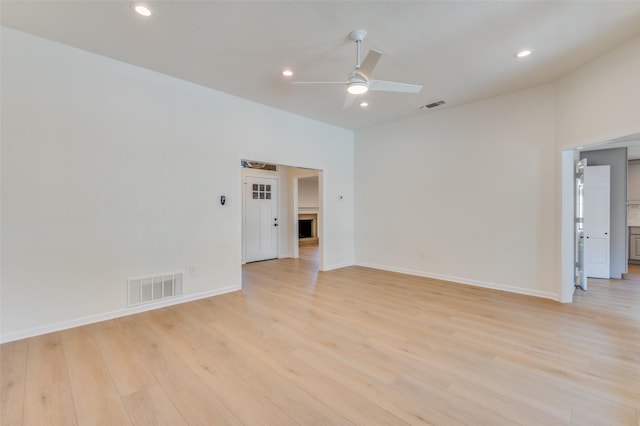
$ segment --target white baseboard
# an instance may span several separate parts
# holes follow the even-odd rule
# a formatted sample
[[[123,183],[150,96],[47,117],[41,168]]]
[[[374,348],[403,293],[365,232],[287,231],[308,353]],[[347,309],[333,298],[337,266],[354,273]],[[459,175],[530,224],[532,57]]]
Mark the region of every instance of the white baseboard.
[[[356,265],[356,263],[352,261],[348,262],[346,262],[337,264],[329,265],[325,265],[325,268],[322,270],[324,271],[328,271],[341,268],[352,266]]]
[[[363,262],[356,262],[356,265],[359,266],[388,271],[429,278],[460,284],[484,288],[509,292],[559,301],[560,299],[558,295],[554,293],[528,289],[506,285],[482,281],[426,272],[375,264]]]
[[[199,293],[181,296],[139,306],[112,311],[66,321],[59,322],[16,332],[4,334],[0,337],[0,344],[59,331],[90,324],[144,312],[179,304],[241,290],[241,286],[236,285]]]

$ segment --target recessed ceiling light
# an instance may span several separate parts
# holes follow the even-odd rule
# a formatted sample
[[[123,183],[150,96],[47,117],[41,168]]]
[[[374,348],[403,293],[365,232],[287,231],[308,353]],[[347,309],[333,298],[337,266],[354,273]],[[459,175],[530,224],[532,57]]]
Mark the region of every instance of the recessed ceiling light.
[[[368,102],[364,101],[366,102],[361,102],[360,104],[361,108],[362,106],[363,108],[368,106],[369,105]]]
[[[285,69],[284,71],[283,69],[282,75],[286,77],[290,77],[293,76],[293,71],[289,70],[290,69]]]
[[[151,16],[151,11],[147,6],[142,4],[134,3],[132,6],[133,10],[140,15],[144,16],[146,17]]]
[[[528,49],[523,49],[516,53],[515,56],[517,58],[524,58],[532,54],[532,50]]]

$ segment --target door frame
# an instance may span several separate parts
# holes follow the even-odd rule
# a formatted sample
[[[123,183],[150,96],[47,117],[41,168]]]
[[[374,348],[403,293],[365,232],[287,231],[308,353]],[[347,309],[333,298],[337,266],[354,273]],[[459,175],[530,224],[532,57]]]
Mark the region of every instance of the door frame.
[[[244,229],[243,225],[244,211],[244,185],[241,161],[252,156],[248,156],[242,155],[237,157],[236,166],[236,194],[239,194],[240,201],[239,205],[236,209],[236,232],[238,244],[237,251],[237,267],[236,274],[239,287],[242,288],[242,268],[244,264]],[[325,247],[326,235],[324,223],[325,204],[324,185],[324,170],[318,168],[284,164],[281,162],[271,160],[267,161],[263,162],[291,168],[313,170],[317,172],[318,178],[318,227],[319,249],[318,271],[325,271]],[[297,230],[297,209],[296,210],[295,220],[290,220],[286,227],[292,235],[289,239],[290,249],[291,258],[294,251],[300,256],[297,248],[298,236],[292,232]],[[293,210],[293,204],[297,208],[298,202],[297,189],[296,192],[290,195],[290,203],[285,207],[291,216]],[[283,196],[283,188],[281,176],[278,174],[279,198]],[[283,209],[279,205],[279,214],[282,218]],[[232,197],[230,205],[238,205]],[[295,251],[290,248],[295,246]],[[281,223],[280,227],[286,226]],[[295,241],[294,245],[291,240]],[[287,191],[291,191],[290,187]]]
[[[560,264],[560,287],[558,293],[560,303],[571,303],[575,289],[573,273],[575,262],[573,242],[575,237],[574,226],[574,193],[573,184],[575,163],[580,160],[580,152],[593,150],[595,148],[619,148],[635,146],[636,141],[640,139],[640,132],[621,137],[610,139],[606,141],[599,141],[583,146],[572,148],[560,148],[560,175],[561,179],[560,196],[560,231],[561,235]],[[628,260],[628,227],[627,229],[627,237],[623,242],[625,255]],[[626,264],[623,273],[627,273]]]
[[[575,289],[575,189],[575,169],[576,165],[579,160],[579,154],[577,150],[573,149],[561,152],[561,232],[561,258],[560,287],[559,298],[561,303],[571,303]]]
[[[292,187],[292,194],[291,213],[293,218],[292,237],[292,258],[299,258],[299,237],[298,220],[296,219],[299,213],[299,179],[306,178],[310,176],[297,176],[293,178]],[[317,230],[316,230],[319,242],[319,270],[323,271],[322,254],[322,231],[323,227],[321,219],[322,193],[322,171],[313,169],[317,172],[318,182],[318,197]]]

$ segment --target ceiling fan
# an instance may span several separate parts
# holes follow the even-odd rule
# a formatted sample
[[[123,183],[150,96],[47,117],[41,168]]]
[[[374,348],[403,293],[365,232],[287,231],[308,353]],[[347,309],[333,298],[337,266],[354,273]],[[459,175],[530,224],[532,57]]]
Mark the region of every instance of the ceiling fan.
[[[421,85],[410,84],[388,81],[369,79],[382,55],[378,50],[371,49],[362,62],[360,60],[360,45],[367,35],[367,31],[360,29],[350,32],[350,38],[356,42],[357,51],[356,54],[356,65],[353,71],[349,75],[346,81],[294,81],[293,84],[342,84],[346,85],[347,91],[347,97],[342,108],[349,108],[355,99],[355,95],[359,95],[365,93],[370,90],[375,91],[384,91],[408,93],[418,93],[423,89]]]

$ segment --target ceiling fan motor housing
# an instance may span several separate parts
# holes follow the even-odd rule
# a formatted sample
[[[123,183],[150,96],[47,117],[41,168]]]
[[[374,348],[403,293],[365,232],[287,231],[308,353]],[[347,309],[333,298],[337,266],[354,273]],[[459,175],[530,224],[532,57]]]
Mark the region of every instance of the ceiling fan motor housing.
[[[347,85],[347,91],[352,94],[360,94],[364,93],[368,91],[369,87],[368,81],[359,77],[354,76],[348,80]]]

